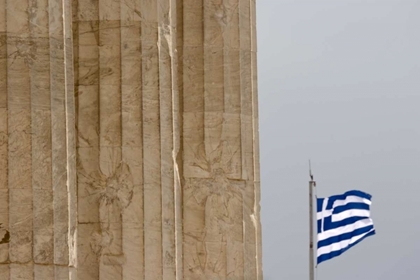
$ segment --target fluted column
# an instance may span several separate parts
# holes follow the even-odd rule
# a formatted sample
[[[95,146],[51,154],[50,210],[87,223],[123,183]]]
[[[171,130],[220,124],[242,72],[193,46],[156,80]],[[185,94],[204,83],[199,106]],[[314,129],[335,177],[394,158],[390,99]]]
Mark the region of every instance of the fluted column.
[[[183,0],[183,47],[182,51],[183,61],[182,72],[183,84],[183,173],[185,180],[183,196],[184,279],[262,279],[261,254],[261,239],[259,213],[260,190],[259,183],[258,116],[256,72],[255,1],[243,0]]]
[[[262,279],[258,131],[255,18],[255,0],[0,0],[0,279],[57,280],[129,280]]]
[[[178,110],[178,103],[175,26],[176,22],[176,0],[132,0],[126,1],[104,0],[94,1],[78,0],[75,6],[74,32],[75,64],[77,97],[78,206],[78,279],[94,280],[151,279],[176,279],[176,240],[175,227],[176,223],[175,194],[174,151],[179,140],[175,127]]]
[[[75,203],[74,164],[75,155],[74,138],[74,117],[73,78],[67,79],[72,70],[64,51],[72,44],[66,39],[65,30],[70,22],[63,21],[63,14],[68,12],[61,0],[42,0],[1,0],[0,5],[0,171],[0,212],[1,234],[0,255],[0,279],[69,279],[73,248],[71,242],[76,225],[70,221],[70,217],[75,217],[76,207],[70,207],[70,203]]]

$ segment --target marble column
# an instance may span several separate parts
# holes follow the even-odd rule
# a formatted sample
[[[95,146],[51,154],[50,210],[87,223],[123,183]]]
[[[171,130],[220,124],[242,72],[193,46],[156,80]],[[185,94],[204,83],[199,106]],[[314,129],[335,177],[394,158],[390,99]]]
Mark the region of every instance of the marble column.
[[[69,279],[75,249],[73,244],[76,227],[75,141],[74,114],[74,99],[71,52],[72,48],[70,24],[68,18],[69,6],[60,1],[37,0],[0,0],[0,224],[0,279]]]
[[[259,215],[260,188],[259,183],[258,118],[256,64],[255,1],[235,0],[183,0],[182,54],[183,108],[183,193],[184,279],[262,279],[261,254],[261,237]]]
[[[255,0],[0,0],[0,279],[138,280],[225,279],[262,279],[261,247],[258,120],[256,57]]]

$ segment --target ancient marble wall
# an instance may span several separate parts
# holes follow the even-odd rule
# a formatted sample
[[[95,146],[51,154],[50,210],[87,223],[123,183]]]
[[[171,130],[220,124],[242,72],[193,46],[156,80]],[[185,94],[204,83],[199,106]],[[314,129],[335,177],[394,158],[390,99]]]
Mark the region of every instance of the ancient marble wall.
[[[225,279],[262,279],[260,209],[259,161],[255,18],[255,0],[0,0],[0,279],[138,280]]]

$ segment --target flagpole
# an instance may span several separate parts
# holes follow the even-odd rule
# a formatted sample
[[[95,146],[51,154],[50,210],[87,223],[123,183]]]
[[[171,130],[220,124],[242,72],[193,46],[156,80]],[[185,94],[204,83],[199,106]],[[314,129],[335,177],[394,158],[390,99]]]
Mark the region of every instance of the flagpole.
[[[310,231],[309,250],[309,273],[310,277],[309,278],[310,280],[314,280],[314,250],[314,234],[313,229],[314,231],[313,223],[314,219],[313,212],[313,190],[316,185],[315,181],[313,180],[313,176],[311,171],[311,167],[310,165],[310,169],[309,194],[309,227]]]

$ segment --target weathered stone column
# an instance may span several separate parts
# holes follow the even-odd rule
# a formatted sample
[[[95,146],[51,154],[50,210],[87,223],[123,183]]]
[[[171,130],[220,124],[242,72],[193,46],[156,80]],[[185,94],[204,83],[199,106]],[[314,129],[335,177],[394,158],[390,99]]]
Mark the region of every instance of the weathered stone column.
[[[138,280],[262,279],[259,206],[260,202],[255,19],[255,0],[0,0],[0,279]]]
[[[73,241],[76,228],[75,186],[74,101],[71,52],[72,48],[68,17],[68,6],[61,1],[35,0],[0,0],[0,224],[0,279],[69,279],[74,253]]]
[[[78,279],[88,280],[157,279],[176,279],[176,239],[182,236],[175,236],[175,186],[179,180],[175,181],[174,164],[175,149],[180,137],[177,131],[178,102],[175,25],[176,21],[176,0],[128,0],[124,1],[106,0],[77,0],[74,9],[74,42],[77,97],[77,107],[78,205]]]
[[[183,192],[184,279],[262,279],[261,256],[261,241],[259,213],[259,174],[258,119],[256,66],[255,1],[243,0],[183,0],[182,74],[183,78],[183,174],[184,181]]]

